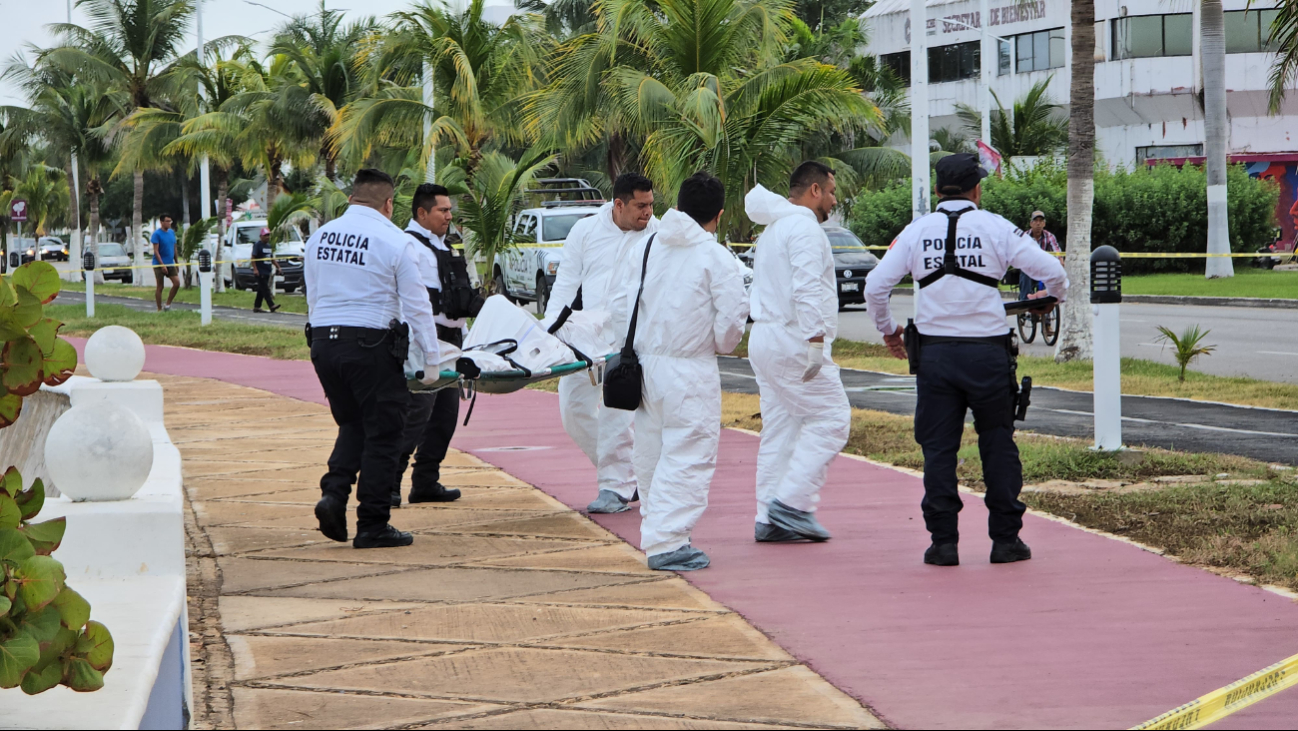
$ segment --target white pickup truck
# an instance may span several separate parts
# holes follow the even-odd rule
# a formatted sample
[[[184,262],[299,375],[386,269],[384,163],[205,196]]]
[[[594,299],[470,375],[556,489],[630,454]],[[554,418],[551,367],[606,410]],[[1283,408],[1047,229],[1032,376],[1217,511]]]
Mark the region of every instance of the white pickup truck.
[[[595,214],[604,203],[601,192],[582,179],[563,178],[538,180],[538,187],[527,192],[540,205],[520,211],[515,217],[513,231],[515,244],[497,258],[493,276],[495,291],[515,301],[537,302],[538,311],[544,311],[561,263],[561,250],[569,232],[577,221]]]

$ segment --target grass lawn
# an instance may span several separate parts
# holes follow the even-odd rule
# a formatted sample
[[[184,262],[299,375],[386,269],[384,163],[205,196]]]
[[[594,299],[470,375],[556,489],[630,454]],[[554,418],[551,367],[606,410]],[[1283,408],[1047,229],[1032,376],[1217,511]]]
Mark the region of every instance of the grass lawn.
[[[46,315],[65,322],[60,334],[84,337],[107,325],[121,325],[131,328],[147,343],[271,357],[281,359],[309,359],[309,351],[303,335],[299,330],[274,326],[261,326],[227,322],[216,319],[207,327],[201,326],[199,312],[175,310],[168,312],[140,312],[121,305],[96,304],[96,318],[86,319],[83,305],[50,305],[46,306]]]
[[[1223,377],[1188,371],[1186,382],[1177,381],[1178,371],[1176,367],[1142,359],[1122,358],[1122,389],[1124,394],[1185,398],[1273,408],[1298,410],[1298,384],[1281,383],[1241,377]],[[1090,392],[1094,384],[1091,363],[1056,363],[1050,358],[1024,356],[1019,358],[1019,376],[1031,376],[1035,385]],[[832,345],[835,363],[845,368],[908,375],[908,362],[891,357],[885,347],[877,344],[838,340]],[[746,336],[735,354],[746,355],[747,340]]]
[[[96,284],[95,291],[97,295],[124,297],[154,301],[155,287],[144,287],[115,283]],[[254,308],[255,293],[251,291],[242,291],[231,288],[224,292],[213,292],[212,304],[250,310]],[[281,311],[306,314],[307,310],[306,298],[300,294],[286,294],[282,292],[275,296],[275,302],[283,307]],[[200,304],[200,290],[196,287],[187,289],[182,285],[175,298],[176,302]],[[84,282],[71,283],[66,281],[62,283],[63,290],[84,291],[85,287]],[[169,282],[163,293],[164,301],[170,286]]]
[[[1082,495],[1026,491],[1021,499],[1031,507],[1159,548],[1186,562],[1298,590],[1298,496],[1293,471],[1277,471],[1258,461],[1227,455],[1188,453],[1154,449],[1123,456],[1094,452],[1085,441],[1019,433],[1018,440],[1026,484],[1040,484],[1052,480],[1085,481],[1101,479],[1138,483],[1144,488],[1127,491],[1084,490]],[[874,411],[853,409],[851,434],[844,452],[911,469],[923,469],[922,453],[912,436],[912,418]],[[759,403],[756,394],[723,394],[723,425],[761,431]],[[961,482],[981,491],[981,464],[973,429],[966,429],[957,470]],[[1201,476],[1190,484],[1160,484],[1143,482],[1159,476]],[[980,531],[984,528],[966,523],[965,531]],[[918,495],[915,506],[916,519],[920,514]],[[1227,481],[1213,479],[1225,473]]]
[[[1136,295],[1163,295],[1289,299],[1298,298],[1298,271],[1267,271],[1246,266],[1247,260],[1237,259],[1235,263],[1235,276],[1230,278],[1209,280],[1200,273],[1177,273],[1142,275],[1124,277],[1122,283],[1124,293]]]

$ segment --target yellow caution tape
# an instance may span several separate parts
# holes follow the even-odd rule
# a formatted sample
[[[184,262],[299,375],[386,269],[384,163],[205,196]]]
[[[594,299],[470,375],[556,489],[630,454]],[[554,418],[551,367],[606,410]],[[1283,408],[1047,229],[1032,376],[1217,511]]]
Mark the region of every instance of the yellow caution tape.
[[[1137,726],[1132,729],[1200,729],[1298,683],[1298,655],[1294,655],[1229,685],[1204,695],[1188,703]]]

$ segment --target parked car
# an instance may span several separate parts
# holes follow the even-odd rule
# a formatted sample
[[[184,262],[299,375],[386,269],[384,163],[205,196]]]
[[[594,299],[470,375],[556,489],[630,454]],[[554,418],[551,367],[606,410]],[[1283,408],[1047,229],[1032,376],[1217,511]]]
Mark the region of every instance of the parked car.
[[[826,224],[821,226],[829,239],[834,260],[840,309],[849,304],[865,304],[864,292],[866,276],[879,264],[879,259],[867,249],[861,240],[849,230],[839,226]]]
[[[840,308],[849,304],[864,304],[864,286],[866,277],[879,263],[878,258],[868,250],[860,239],[848,229],[827,223],[822,225],[830,243],[835,265],[838,295]],[[737,257],[748,266],[752,267],[756,250],[756,246],[748,246],[738,253]]]
[[[23,264],[36,260],[36,240],[28,238],[14,238],[10,244],[9,252],[18,252],[20,256],[20,263]]]
[[[582,179],[564,178],[537,180],[539,187],[527,192],[541,205],[520,211],[514,219],[515,245],[497,257],[496,265],[492,274],[495,292],[505,295],[513,301],[535,301],[539,310],[544,312],[561,262],[561,248],[568,234],[577,221],[595,214],[604,203],[601,192]]]
[[[222,247],[222,274],[227,285],[242,289],[254,289],[256,275],[250,260],[252,246],[259,238],[261,229],[267,227],[267,220],[233,221],[227,228]],[[289,293],[304,288],[303,261],[305,243],[295,228],[287,240],[275,245],[275,255],[283,271],[282,283],[277,284],[278,289]]]
[[[120,243],[101,243],[96,245],[96,251],[97,259],[96,266],[105,280],[116,280],[125,283],[133,282],[132,260]]]

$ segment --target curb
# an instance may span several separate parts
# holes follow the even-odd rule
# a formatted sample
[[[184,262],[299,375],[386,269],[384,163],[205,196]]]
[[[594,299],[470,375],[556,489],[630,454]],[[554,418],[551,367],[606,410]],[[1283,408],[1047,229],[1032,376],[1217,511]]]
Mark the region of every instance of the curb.
[[[1135,304],[1158,304],[1200,306],[1215,306],[1284,309],[1298,309],[1298,299],[1231,297],[1152,295],[1123,294],[1123,302]],[[914,290],[910,287],[897,287],[892,290],[892,295],[911,295]],[[1016,298],[1016,294],[1003,292],[1002,297],[1008,300]]]

